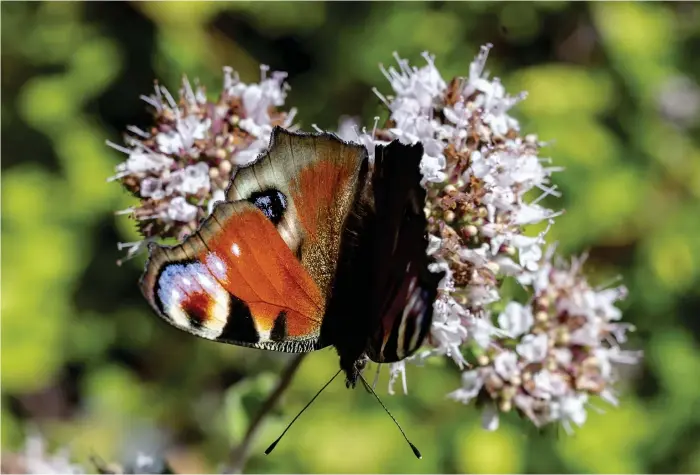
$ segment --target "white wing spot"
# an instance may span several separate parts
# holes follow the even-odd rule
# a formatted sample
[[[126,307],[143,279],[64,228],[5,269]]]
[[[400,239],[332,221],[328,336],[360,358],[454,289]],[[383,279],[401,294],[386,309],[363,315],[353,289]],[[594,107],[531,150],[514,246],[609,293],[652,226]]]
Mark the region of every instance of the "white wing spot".
[[[237,257],[239,257],[241,253],[241,251],[239,245],[236,243],[234,243],[231,248],[232,253]]]
[[[185,277],[183,277],[182,280],[183,284],[188,287],[191,286],[192,283],[190,279]]]
[[[215,278],[222,280],[226,278],[226,266],[224,262],[217,256],[213,253],[208,253],[206,260],[206,264]]]
[[[199,281],[205,288],[212,290],[210,289],[214,289],[214,282],[206,276],[201,274],[197,276]]]

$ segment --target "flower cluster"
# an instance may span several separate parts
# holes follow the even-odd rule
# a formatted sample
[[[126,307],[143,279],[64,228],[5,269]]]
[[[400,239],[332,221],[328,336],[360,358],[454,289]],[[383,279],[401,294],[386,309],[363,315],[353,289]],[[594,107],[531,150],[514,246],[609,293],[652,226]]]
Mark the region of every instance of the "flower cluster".
[[[410,67],[406,61],[396,56],[399,68],[382,69],[396,95],[388,98],[375,91],[391,112],[387,127],[374,131],[371,137],[364,131],[357,140],[385,143],[396,138],[407,143],[421,142],[425,148],[421,166],[428,197],[426,208],[429,223],[430,243],[428,251],[436,260],[435,269],[447,271],[441,286],[441,296],[436,303],[433,329],[431,337],[435,353],[449,355],[460,367],[466,364],[460,346],[469,339],[487,348],[493,335],[503,334],[484,318],[488,305],[499,300],[499,278],[505,276],[521,276],[538,269],[546,230],[534,237],[524,236],[523,226],[553,219],[558,213],[537,204],[546,195],[557,195],[556,187],[549,184],[550,174],[558,169],[544,166],[548,160],[538,157],[540,145],[535,135],[521,137],[518,122],[506,112],[524,96],[509,97],[498,79],[488,80],[483,72],[489,46],[485,46],[472,64],[468,78],[456,78],[448,84],[442,79],[431,56],[424,54],[427,65],[421,68]],[[542,194],[530,203],[525,197],[532,189],[540,190]]]
[[[210,212],[215,202],[224,199],[224,192],[237,168],[251,163],[268,146],[272,129],[276,125],[290,127],[295,114],[294,109],[287,113],[277,109],[284,104],[288,87],[285,81],[286,73],[274,72],[268,77],[268,67],[262,66],[260,83],[245,85],[231,68],[224,68],[223,89],[217,101],[209,101],[203,87],[195,83],[195,88],[185,77],[177,102],[165,87],[156,83],[154,95],[141,97],[153,110],[155,125],[146,131],[134,126],[129,127],[125,140],[126,147],[108,142],[110,146],[126,154],[129,158],[117,167],[113,180],[117,180],[140,201],[139,205],[120,212],[136,219],[144,241],[120,244],[120,248],[129,248],[129,257],[139,251],[147,241],[156,238],[175,238],[180,240],[195,230],[200,221]]]
[[[20,452],[15,454],[11,453],[3,453],[2,468],[2,473],[48,474],[77,474],[88,473],[83,466],[73,463],[69,450],[64,448],[52,454],[47,451],[46,443],[43,437],[37,434],[31,434],[26,439],[24,449]]]
[[[617,402],[611,383],[616,380],[615,365],[636,363],[640,355],[636,352],[621,350],[620,344],[626,342],[626,332],[633,329],[632,325],[619,322],[622,313],[614,304],[626,296],[626,289],[622,286],[600,290],[592,289],[582,272],[583,259],[575,260],[570,264],[559,261],[552,263],[550,251],[538,270],[532,274],[533,279],[531,283],[532,298],[528,304],[509,302],[497,318],[498,325],[507,336],[497,339],[477,358],[479,367],[462,374],[463,387],[448,396],[465,404],[475,399],[485,404],[484,425],[492,429],[498,426],[498,410],[507,412],[514,408],[538,426],[554,421],[560,421],[569,433],[573,423],[580,426],[586,419],[586,404],[590,396],[596,395],[616,406]]]
[[[423,143],[424,151],[421,168],[428,195],[426,210],[429,222],[430,244],[428,251],[435,259],[434,269],[446,271],[434,309],[434,318],[429,341],[431,348],[411,358],[419,362],[432,355],[449,355],[462,370],[475,363],[480,368],[463,372],[463,387],[449,396],[465,403],[475,399],[486,403],[485,427],[495,429],[498,411],[507,412],[514,407],[538,425],[557,420],[570,429],[570,421],[580,424],[585,418],[585,404],[589,395],[599,395],[614,403],[610,386],[614,379],[613,363],[636,363],[638,354],[621,352],[619,346],[629,325],[617,323],[621,312],[612,304],[625,294],[622,288],[594,292],[581,273],[579,262],[568,268],[552,264],[552,254],[543,255],[544,236],[558,213],[539,204],[544,197],[559,194],[549,177],[560,168],[549,166],[549,159],[538,156],[542,145],[535,135],[521,135],[518,121],[507,112],[526,95],[509,96],[497,77],[490,80],[484,69],[490,45],[486,45],[471,64],[468,77],[444,81],[429,54],[424,54],[426,65],[418,69],[396,55],[398,68],[382,69],[395,94],[387,97],[374,90],[391,112],[384,128],[358,133],[356,140],[365,143],[385,143],[396,138],[405,143]],[[500,287],[504,278],[516,279],[530,294],[529,304],[510,302],[496,319],[492,305],[501,299]],[[400,376],[405,390],[405,361],[392,365],[389,390]],[[545,229],[535,236],[525,235],[525,226],[543,223]]]
[[[134,457],[130,457],[124,464],[116,463],[107,463],[96,455],[92,455],[89,464],[83,465],[76,463],[70,449],[63,447],[51,454],[47,449],[47,443],[44,437],[32,430],[26,438],[24,448],[16,453],[3,453],[2,462],[0,473],[37,474],[73,474],[96,473],[112,474],[135,473],[152,474],[161,473],[173,473],[171,468],[163,458],[157,455],[149,455],[139,451]]]

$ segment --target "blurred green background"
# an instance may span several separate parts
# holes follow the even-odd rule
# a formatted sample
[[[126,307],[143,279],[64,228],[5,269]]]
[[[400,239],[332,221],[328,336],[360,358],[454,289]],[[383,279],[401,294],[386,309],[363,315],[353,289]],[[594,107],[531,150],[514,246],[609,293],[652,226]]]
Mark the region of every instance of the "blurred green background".
[[[425,458],[417,462],[384,412],[365,391],[347,391],[340,380],[333,384],[301,419],[270,457],[261,453],[338,366],[332,348],[308,356],[279,408],[268,418],[254,445],[248,472],[700,472],[700,98],[700,7],[692,3],[115,3],[2,3],[2,451],[19,450],[27,430],[37,427],[53,446],[70,446],[80,461],[95,453],[108,460],[122,460],[140,451],[166,453],[175,471],[218,471],[288,356],[201,341],[165,325],[153,315],[136,287],[143,257],[118,268],[116,242],[136,240],[133,222],[112,213],[133,203],[118,184],[105,182],[123,157],[103,144],[106,138],[119,143],[127,125],[149,126],[150,118],[138,95],[151,93],[154,78],[176,91],[182,74],[198,78],[218,95],[224,65],[232,65],[246,82],[259,79],[259,62],[290,73],[288,107],[297,106],[302,127],[336,128],[340,114],[360,115],[368,126],[382,109],[370,88],[390,89],[376,65],[392,63],[393,50],[422,66],[421,51],[433,52],[444,78],[465,74],[481,43],[494,43],[487,69],[500,76],[511,94],[527,89],[530,97],[513,111],[525,130],[553,143],[542,152],[567,170],[554,176],[565,196],[548,204],[566,210],[548,235],[565,255],[590,250],[589,270],[592,281],[603,284],[619,273],[630,288],[624,317],[638,326],[629,347],[645,349],[644,364],[628,373],[620,407],[589,411],[589,422],[572,437],[548,432],[542,436],[515,416],[504,418],[497,433],[483,432],[477,411],[444,398],[461,383],[452,362],[408,370],[409,395],[387,396],[384,375],[379,392]]]

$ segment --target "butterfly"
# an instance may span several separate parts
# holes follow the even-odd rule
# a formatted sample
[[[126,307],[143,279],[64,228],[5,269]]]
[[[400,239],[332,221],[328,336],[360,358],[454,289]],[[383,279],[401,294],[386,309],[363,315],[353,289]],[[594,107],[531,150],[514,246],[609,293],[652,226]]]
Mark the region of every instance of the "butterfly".
[[[293,353],[308,352],[332,345],[337,350],[348,387],[354,387],[369,359],[380,364],[399,361],[413,354],[422,345],[432,321],[433,304],[442,275],[428,270],[425,204],[426,193],[420,184],[419,164],[423,154],[422,145],[406,145],[396,141],[375,148],[375,160],[371,164],[366,147],[343,141],[331,133],[297,133],[274,127],[269,147],[253,164],[237,171],[226,192],[226,201],[217,203],[209,216],[180,245],[168,246],[151,243],[146,267],[139,286],[158,315],[173,326],[202,338],[241,346]]]

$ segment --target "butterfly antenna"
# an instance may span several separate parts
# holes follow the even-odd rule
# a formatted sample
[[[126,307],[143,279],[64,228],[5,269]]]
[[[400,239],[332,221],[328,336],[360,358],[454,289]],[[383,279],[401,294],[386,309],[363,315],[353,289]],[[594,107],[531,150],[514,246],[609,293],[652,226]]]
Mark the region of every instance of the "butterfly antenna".
[[[364,377],[360,374],[361,381],[365,387],[376,399],[395,424],[412,450],[414,454],[418,459],[422,459],[422,455],[418,449],[407,437],[405,433],[401,427],[398,422],[383,403],[377,394],[367,382]]]
[[[265,455],[269,455],[271,453],[282,438],[300,416],[331,383],[338,376],[342,370],[338,370],[338,372],[327,382],[293,419],[288,425],[282,433],[265,451]]]

